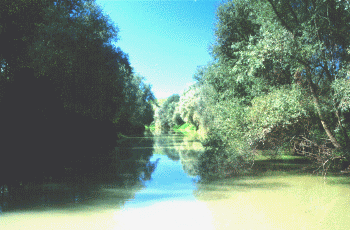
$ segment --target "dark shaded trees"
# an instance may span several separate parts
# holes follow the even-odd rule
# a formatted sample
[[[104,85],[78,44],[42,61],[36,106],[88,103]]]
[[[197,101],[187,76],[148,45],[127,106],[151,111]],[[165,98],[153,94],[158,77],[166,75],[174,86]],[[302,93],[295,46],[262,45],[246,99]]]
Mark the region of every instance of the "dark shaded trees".
[[[49,6],[46,10],[46,14],[45,21],[38,26],[38,32],[36,36],[36,42],[32,44],[30,48],[33,61],[31,65],[36,71],[37,76],[42,77],[49,77],[57,86],[62,93],[62,100],[66,109],[86,115],[94,119],[105,120],[103,119],[113,120],[117,109],[123,101],[122,89],[124,88],[123,77],[119,69],[121,65],[125,65],[131,70],[127,57],[121,50],[114,47],[109,42],[117,39],[117,30],[108,19],[102,15],[99,8],[91,2],[87,1],[77,5],[73,13],[69,13],[69,7],[63,3]]]
[[[125,120],[120,119],[128,105],[127,100],[128,80],[134,74],[127,55],[119,48],[114,47],[111,42],[118,40],[117,34],[118,29],[92,0],[80,1],[73,0],[41,1],[21,0],[23,1],[2,1],[0,9],[0,89],[1,160],[3,164],[0,168],[0,175],[12,175],[17,181],[28,172],[33,172],[32,176],[40,178],[62,172],[67,168],[80,168],[89,167],[89,161],[96,157],[104,157],[110,149],[115,147],[120,127],[130,125],[129,118]],[[146,101],[153,97],[151,89],[140,80],[141,100]],[[139,112],[141,124],[150,122],[151,110],[144,104],[145,117]],[[131,105],[138,104],[136,100],[130,100]]]
[[[151,89],[151,85],[144,83],[144,78],[138,74],[131,74],[125,77],[126,84],[123,93],[125,99],[120,110],[116,119],[123,127],[120,127],[125,133],[130,134],[143,133],[146,125],[150,125],[153,121],[154,115],[154,111],[151,103],[155,98]]]

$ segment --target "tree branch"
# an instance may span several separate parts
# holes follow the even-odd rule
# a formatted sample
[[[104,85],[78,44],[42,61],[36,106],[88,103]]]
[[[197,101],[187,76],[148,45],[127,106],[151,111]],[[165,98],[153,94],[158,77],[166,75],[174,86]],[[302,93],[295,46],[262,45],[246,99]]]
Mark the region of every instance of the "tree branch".
[[[294,37],[294,33],[293,31],[283,19],[281,15],[277,10],[277,9],[273,3],[273,0],[268,0],[268,1],[271,5],[276,15],[284,27],[293,34]]]
[[[293,17],[296,24],[297,25],[299,25],[299,22],[296,14],[293,10],[291,5],[290,4],[292,2],[289,2],[289,4],[287,2],[288,7],[291,12]]]
[[[327,68],[325,67],[326,65],[325,61],[323,61],[323,65],[321,65],[327,76],[330,81],[332,81],[332,76],[329,71],[328,66]]]
[[[340,148],[342,147],[338,142],[332,133],[328,125],[325,121],[324,117],[321,110],[319,102],[316,91],[316,87],[313,83],[310,76],[308,76],[306,77],[309,84],[309,88],[311,92],[312,96],[314,100],[314,104],[316,108],[316,110],[321,121],[321,123],[327,135],[330,139],[335,148]],[[311,75],[309,67],[307,67],[307,75]]]

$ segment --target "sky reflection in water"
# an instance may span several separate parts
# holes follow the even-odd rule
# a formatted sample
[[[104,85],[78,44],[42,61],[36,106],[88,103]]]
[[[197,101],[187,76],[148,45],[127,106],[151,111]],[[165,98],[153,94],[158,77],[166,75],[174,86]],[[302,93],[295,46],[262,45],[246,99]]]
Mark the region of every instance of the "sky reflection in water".
[[[124,230],[145,229],[150,229],[154,230],[161,229],[192,229],[210,230],[214,229],[212,221],[212,216],[209,210],[204,203],[197,201],[194,195],[196,188],[195,182],[199,178],[187,175],[184,171],[180,160],[172,160],[166,155],[158,154],[154,154],[150,160],[152,162],[158,161],[157,167],[152,174],[151,180],[144,182],[144,188],[136,193],[133,199],[126,202],[123,207],[121,212],[116,215],[116,220],[119,228]],[[171,154],[174,158],[174,155],[180,155],[179,147],[186,149],[182,140],[177,138],[167,143],[166,138],[162,140],[158,140],[162,147],[169,147],[164,153]]]
[[[167,149],[160,154],[154,154],[149,161],[154,162],[159,161],[154,171],[151,175],[151,180],[147,180],[136,186],[117,187],[107,184],[98,186],[95,191],[98,196],[76,203],[68,203],[57,206],[50,206],[46,208],[46,204],[38,204],[37,209],[27,208],[24,210],[19,209],[3,213],[0,217],[0,229],[10,230],[31,229],[72,229],[76,230],[83,229],[120,229],[125,230],[148,229],[152,230],[163,229],[214,229],[211,223],[211,214],[204,203],[197,201],[193,195],[196,188],[194,180],[196,177],[188,176],[184,171],[180,160],[181,156],[174,160],[170,159],[166,154],[174,156],[180,154],[179,147],[185,152],[188,147],[183,146],[182,137],[163,136],[158,142],[159,146],[153,149]],[[129,148],[135,154],[143,154],[140,148],[147,144],[146,138],[143,145],[142,140],[134,142],[137,146]],[[76,195],[82,195],[83,191],[77,190]],[[152,146],[144,146],[149,148]]]
[[[145,188],[136,194],[135,197],[124,205],[124,209],[135,208],[140,208],[146,206],[151,205],[155,203],[169,200],[188,201],[194,201],[196,200],[193,194],[193,192],[196,188],[193,181],[194,177],[190,177],[183,171],[182,166],[180,161],[174,161],[170,160],[167,156],[158,154],[154,154],[151,159],[151,161],[155,161],[159,159],[158,165],[152,175],[152,179],[145,182]]]
[[[286,230],[303,229],[349,229],[350,223],[350,181],[348,177],[328,177],[326,182],[320,177],[313,175],[286,175],[282,173],[272,176],[268,174],[255,177],[228,178],[208,183],[195,183],[198,179],[187,174],[195,175],[196,169],[196,162],[195,158],[197,151],[196,143],[177,137],[163,136],[154,138],[153,151],[150,142],[144,139],[132,142],[139,146],[130,148],[135,159],[139,159],[137,154],[150,156],[152,150],[154,155],[150,158],[140,158],[142,162],[147,161],[155,162],[159,159],[156,167],[151,176],[151,180],[146,180],[139,183],[133,183],[133,177],[147,169],[151,172],[153,168],[146,167],[142,164],[124,164],[128,170],[124,177],[130,178],[130,183],[121,185],[112,183],[96,184],[95,188],[78,187],[72,190],[62,189],[50,194],[48,201],[35,203],[37,208],[31,203],[29,208],[17,209],[10,211],[3,210],[3,214],[0,214],[0,230],[64,229],[85,230],[108,229],[135,230],[144,229],[148,230],[197,229],[203,230],[252,229],[282,229]],[[62,198],[58,205],[53,203],[51,198]],[[75,203],[70,197],[79,197],[81,202]],[[142,149],[142,145],[147,146],[148,150]],[[63,202],[65,198],[71,203]],[[60,191],[63,195],[59,196]]]

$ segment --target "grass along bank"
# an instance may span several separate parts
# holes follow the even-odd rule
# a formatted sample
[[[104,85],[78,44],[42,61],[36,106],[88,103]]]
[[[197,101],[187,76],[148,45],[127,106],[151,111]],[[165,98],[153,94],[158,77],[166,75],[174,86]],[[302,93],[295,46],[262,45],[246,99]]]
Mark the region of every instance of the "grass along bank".
[[[145,125],[145,130],[154,131],[155,131],[155,126],[156,125],[152,124],[149,126]]]
[[[179,132],[183,134],[188,137],[199,140],[203,140],[205,137],[205,132],[202,131],[204,130],[199,129],[197,130],[195,126],[189,123],[186,123],[182,125],[177,125],[172,128],[174,132]]]

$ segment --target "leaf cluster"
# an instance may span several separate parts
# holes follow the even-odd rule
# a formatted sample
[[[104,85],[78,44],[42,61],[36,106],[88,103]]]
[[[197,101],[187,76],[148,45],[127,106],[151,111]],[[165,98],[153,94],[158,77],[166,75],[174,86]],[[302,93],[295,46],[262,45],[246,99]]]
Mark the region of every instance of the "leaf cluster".
[[[204,107],[199,114],[203,121],[210,116],[210,121],[199,123],[208,130],[208,136],[204,144],[208,147],[202,159],[212,159],[211,163],[235,159],[233,165],[240,172],[238,160],[244,165],[257,148],[271,149],[286,148],[292,149],[291,144],[294,137],[303,135],[308,137],[318,144],[322,138],[328,138],[335,148],[349,149],[348,127],[349,121],[346,117],[349,108],[348,75],[349,71],[350,23],[349,5],[348,1],[322,0],[309,1],[265,0],[254,1],[235,0],[222,3],[217,10],[216,41],[212,48],[212,56],[214,60],[198,70],[194,77],[201,86],[199,100]],[[217,171],[218,165],[211,165],[212,170]]]

